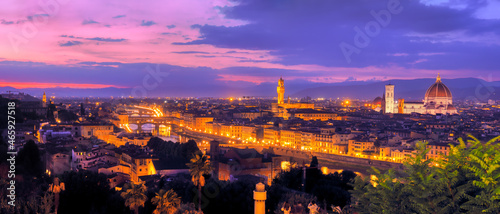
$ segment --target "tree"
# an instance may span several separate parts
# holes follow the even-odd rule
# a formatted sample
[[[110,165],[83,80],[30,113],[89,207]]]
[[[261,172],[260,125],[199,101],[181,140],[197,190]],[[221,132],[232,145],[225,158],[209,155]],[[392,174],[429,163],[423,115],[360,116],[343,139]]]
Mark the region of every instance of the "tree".
[[[201,214],[201,213],[197,211],[194,204],[193,203],[190,203],[186,204],[181,204],[176,214]]]
[[[438,205],[439,200],[444,196],[444,187],[442,184],[441,180],[437,179],[437,175],[436,168],[432,167],[428,167],[432,164],[432,159],[427,159],[426,156],[429,150],[426,147],[427,143],[423,142],[418,142],[416,145],[417,152],[414,157],[408,159],[405,165],[407,176],[402,178],[402,182],[406,184],[404,190],[409,193],[408,195],[409,199],[413,206],[412,207],[416,213],[437,213],[440,208]]]
[[[211,170],[210,163],[207,156],[206,155],[201,153],[196,153],[198,154],[194,154],[189,163],[185,164],[191,169],[189,169],[194,185],[198,187],[198,209],[200,213],[201,211],[201,189],[203,185],[204,187],[205,181],[204,174],[209,174]]]
[[[73,122],[77,120],[78,120],[78,116],[74,113],[70,111],[63,109],[58,111],[58,118],[63,122]]]
[[[193,140],[188,140],[188,142],[184,144],[181,144],[182,148],[182,156],[185,157],[190,157],[195,153],[200,151],[198,147],[196,142]]]
[[[353,206],[360,213],[470,213],[500,213],[500,145],[495,143],[500,137],[495,138],[483,144],[476,138],[469,136],[468,147],[461,138],[458,145],[450,145],[449,153],[446,157],[435,160],[426,158],[427,151],[426,144],[421,142],[417,143],[417,152],[414,157],[410,157],[405,164],[405,172],[398,177],[392,169],[382,174],[375,167],[373,175],[365,180],[357,179],[351,192],[353,196]]]
[[[121,193],[121,197],[125,200],[125,206],[130,207],[128,208],[133,209],[135,214],[138,214],[138,211],[139,207],[144,206],[144,204],[147,200],[147,196],[145,194],[146,190],[147,190],[143,183],[136,184],[132,183],[130,183],[125,186],[123,190],[125,190]]]
[[[37,177],[42,175],[44,170],[43,164],[40,157],[40,153],[38,147],[34,141],[33,140],[29,140],[19,152],[17,158],[16,164],[18,164],[19,168],[20,174],[24,174],[28,176],[32,176]]]
[[[407,194],[403,192],[403,184],[399,182],[394,182],[395,177],[395,172],[391,169],[385,173],[381,173],[374,167],[372,176],[367,176],[364,180],[360,177],[356,177],[353,190],[350,191],[352,195],[352,203],[351,204],[357,212],[361,214],[378,213],[384,214],[401,213],[407,213],[407,210],[410,208]]]
[[[319,163],[318,164],[318,160],[316,156],[313,156],[310,164],[310,167],[318,167]]]
[[[347,170],[345,170],[340,174],[336,172],[335,173],[326,175],[322,174],[320,170],[316,168],[306,169],[306,192],[316,197],[321,202],[325,201],[327,206],[331,204],[342,207],[348,204],[351,196],[348,191],[352,189],[351,183],[353,182],[356,175],[355,173]],[[280,173],[273,181],[273,185],[271,185],[270,194],[271,196],[271,191],[277,190],[277,194],[273,193],[273,195],[280,195],[287,191],[280,190],[277,186],[281,186],[284,188],[295,191],[301,191],[302,187],[303,169],[295,168],[289,171]],[[270,205],[274,207],[276,204],[274,200],[270,196]]]
[[[500,136],[495,137],[483,145],[478,139],[471,136],[468,137],[472,138],[467,141],[471,144],[471,150],[468,156],[469,164],[464,166],[473,173],[477,177],[472,182],[473,185],[483,190],[473,198],[470,201],[467,205],[475,210],[480,210],[484,213],[500,213],[500,144],[493,144],[500,140]]]
[[[41,213],[45,214],[49,214],[51,213],[51,209],[53,205],[53,203],[54,195],[50,192],[45,192],[44,196],[40,198],[40,209]],[[57,209],[57,207],[54,208]],[[57,214],[57,211],[56,212]]]
[[[290,192],[282,196],[281,202],[278,205],[275,210],[275,213],[281,213],[281,208],[285,206],[284,205],[285,203],[289,205],[290,205],[292,213],[305,213],[306,211],[306,207],[307,207],[309,203],[317,201],[317,198],[312,195],[305,193],[294,192]]]
[[[109,182],[107,176],[103,174],[99,174],[95,172],[81,170],[77,172],[69,171],[60,176],[61,182],[65,182],[65,191],[60,192],[60,198],[59,213],[86,214],[91,213],[94,211],[101,213],[116,214],[121,213],[119,214],[125,213],[127,209],[124,205],[124,201],[119,192],[117,192],[109,186]]]
[[[181,203],[181,201],[176,192],[175,192],[171,189],[167,191],[163,189],[161,189],[152,200],[152,204],[156,205],[156,209],[154,210],[153,214],[174,214],[178,209]]]

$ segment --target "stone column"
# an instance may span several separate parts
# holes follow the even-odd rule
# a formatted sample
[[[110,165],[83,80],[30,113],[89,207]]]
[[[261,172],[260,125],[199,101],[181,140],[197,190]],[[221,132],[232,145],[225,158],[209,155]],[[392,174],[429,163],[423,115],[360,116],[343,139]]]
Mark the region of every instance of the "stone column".
[[[254,214],[265,214],[265,202],[267,197],[265,189],[265,185],[261,183],[257,183],[259,184],[256,184],[256,188],[254,192],[254,198],[255,202],[254,209]]]

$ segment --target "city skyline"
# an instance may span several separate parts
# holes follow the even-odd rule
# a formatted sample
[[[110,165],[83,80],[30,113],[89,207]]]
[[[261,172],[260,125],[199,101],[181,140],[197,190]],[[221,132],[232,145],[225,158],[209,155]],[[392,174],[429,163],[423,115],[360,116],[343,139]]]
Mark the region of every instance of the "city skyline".
[[[440,72],[445,79],[466,78],[478,78],[489,82],[500,80],[497,75],[499,62],[493,58],[499,55],[499,16],[494,12],[500,5],[495,1],[387,1],[353,1],[345,2],[325,1],[310,5],[299,1],[286,2],[260,1],[237,2],[231,1],[176,2],[139,4],[131,2],[116,3],[59,1],[38,5],[35,0],[22,4],[10,2],[2,9],[1,30],[6,37],[0,43],[2,48],[0,66],[3,76],[0,80],[0,87],[12,87],[17,89],[44,88],[102,89],[110,87],[127,90],[126,97],[134,87],[142,86],[145,78],[151,86],[157,84],[151,92],[192,90],[192,97],[196,91],[217,89],[221,91],[269,85],[274,85],[279,76],[283,75],[290,84],[303,85],[301,89],[334,83],[378,82],[396,79],[404,80],[426,78],[432,79]]]
[[[500,213],[500,12],[500,0],[153,0],[145,1],[123,0],[6,0],[0,8],[0,116],[0,213],[143,214],[234,214],[421,213]]]

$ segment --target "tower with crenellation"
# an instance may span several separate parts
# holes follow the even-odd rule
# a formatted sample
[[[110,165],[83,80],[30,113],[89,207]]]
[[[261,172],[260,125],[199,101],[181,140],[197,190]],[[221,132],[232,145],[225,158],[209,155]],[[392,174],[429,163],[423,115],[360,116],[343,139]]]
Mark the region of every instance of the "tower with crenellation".
[[[278,95],[278,104],[284,104],[284,94],[285,92],[284,81],[281,76],[278,83],[277,91]]]
[[[47,100],[45,91],[44,90],[42,101],[42,107],[45,108],[47,107]]]

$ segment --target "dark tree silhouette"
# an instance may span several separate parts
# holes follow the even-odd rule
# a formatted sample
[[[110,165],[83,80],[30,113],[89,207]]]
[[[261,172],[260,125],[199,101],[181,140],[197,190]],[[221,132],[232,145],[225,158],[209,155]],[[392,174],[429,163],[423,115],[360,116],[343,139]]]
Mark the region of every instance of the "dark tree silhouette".
[[[314,156],[313,155],[312,160],[310,164],[310,167],[318,167],[319,163],[318,164],[318,160],[316,156]]]
[[[35,176],[37,177],[43,174],[44,170],[43,164],[40,157],[40,152],[37,145],[36,144],[33,140],[29,140],[19,152],[18,154],[16,163],[18,167],[19,173],[28,176]]]

